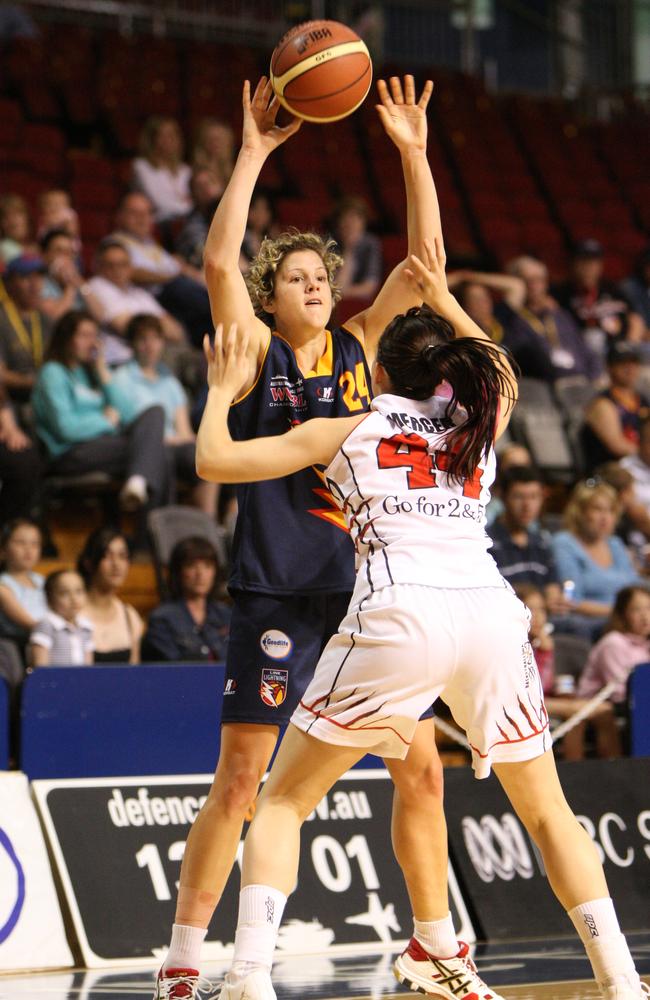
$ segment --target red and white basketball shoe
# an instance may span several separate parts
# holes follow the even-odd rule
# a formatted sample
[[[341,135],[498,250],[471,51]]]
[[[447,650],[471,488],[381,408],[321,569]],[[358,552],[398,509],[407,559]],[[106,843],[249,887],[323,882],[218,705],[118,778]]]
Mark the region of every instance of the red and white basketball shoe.
[[[214,995],[212,985],[209,980],[202,978],[197,970],[185,968],[169,968],[163,973],[162,968],[158,974],[152,1000],[201,1000],[201,995],[205,994],[206,1000],[212,995]]]
[[[393,969],[397,980],[413,991],[454,1000],[504,1000],[479,977],[476,967],[469,954],[469,946],[459,941],[460,948],[456,956],[449,958],[437,958],[429,954],[416,939],[412,938],[406,950],[396,959]]]

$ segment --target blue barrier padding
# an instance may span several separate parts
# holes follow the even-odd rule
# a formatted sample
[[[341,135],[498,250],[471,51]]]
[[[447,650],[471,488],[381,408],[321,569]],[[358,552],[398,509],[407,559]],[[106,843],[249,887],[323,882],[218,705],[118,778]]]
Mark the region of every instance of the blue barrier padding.
[[[220,723],[225,671],[224,664],[147,665],[139,666],[43,667],[28,675],[24,683],[21,710],[21,768],[30,778],[79,777],[211,773],[215,767],[220,743]]]
[[[629,678],[628,699],[630,714],[630,756],[650,756],[650,662],[636,667]]]
[[[9,696],[9,688],[5,678],[0,678],[0,770],[7,770],[9,765],[9,741],[10,719]]]

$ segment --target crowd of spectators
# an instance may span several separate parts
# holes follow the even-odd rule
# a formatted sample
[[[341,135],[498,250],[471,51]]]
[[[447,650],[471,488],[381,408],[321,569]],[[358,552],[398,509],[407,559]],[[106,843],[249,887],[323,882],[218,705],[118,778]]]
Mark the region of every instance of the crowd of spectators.
[[[145,621],[118,596],[129,571],[130,542],[119,529],[104,525],[87,540],[76,565],[58,569],[45,580],[36,570],[42,552],[43,481],[103,472],[116,481],[119,508],[136,514],[135,544],[142,545],[147,512],[182,499],[215,519],[220,487],[199,481],[194,467],[195,433],[203,391],[201,342],[213,326],[201,258],[211,219],[232,171],[236,149],[232,129],[216,119],[204,119],[197,128],[193,150],[186,157],[182,132],[176,119],[157,115],[145,125],[127,189],[114,207],[114,222],[89,256],[70,193],[60,189],[42,193],[34,217],[25,199],[8,191],[0,199],[0,523],[3,527],[0,584],[0,636],[14,643],[25,666],[223,658],[230,611],[220,598],[224,569],[207,539],[186,538],[173,552],[169,569],[169,597]],[[559,719],[569,716],[609,679],[617,679],[616,692],[592,714],[596,751],[606,756],[620,752],[618,717],[625,699],[625,679],[635,664],[650,658],[650,593],[643,584],[650,571],[650,401],[643,386],[646,362],[650,362],[650,248],[640,255],[635,271],[618,285],[606,279],[604,248],[592,238],[576,243],[565,279],[552,285],[547,261],[521,252],[499,272],[452,268],[448,282],[470,315],[494,341],[511,351],[524,377],[553,388],[574,377],[594,389],[582,412],[574,481],[555,494],[521,442],[508,440],[499,457],[499,476],[487,514],[493,554],[503,574],[527,602],[531,612],[531,641],[552,713]],[[374,297],[383,277],[382,249],[367,202],[351,192],[321,224],[337,242],[345,260],[337,279],[352,314]],[[260,186],[252,198],[239,264],[245,273],[265,237],[281,232],[273,191]],[[564,635],[584,640],[584,671],[570,692],[556,664]],[[578,760],[590,738],[584,724],[566,736],[563,755]]]

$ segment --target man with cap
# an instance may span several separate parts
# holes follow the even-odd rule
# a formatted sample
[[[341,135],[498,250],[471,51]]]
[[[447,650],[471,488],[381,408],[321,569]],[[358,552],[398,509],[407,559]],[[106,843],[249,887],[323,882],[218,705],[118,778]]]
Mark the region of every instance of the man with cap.
[[[589,347],[605,362],[609,343],[616,337],[637,342],[644,337],[644,325],[640,316],[631,310],[629,304],[622,296],[614,285],[603,278],[604,256],[602,245],[596,239],[585,239],[575,245],[572,254],[569,279],[554,290],[555,297],[561,306],[571,312],[582,330],[583,336]]]
[[[617,340],[611,343],[607,356],[607,370],[609,378],[609,386],[595,397],[586,407],[582,438],[585,460],[588,472],[605,462],[615,461],[638,452],[640,423],[650,412],[650,400],[638,391],[637,387],[642,359],[639,346],[626,341]]]
[[[0,377],[12,399],[18,402],[27,402],[37,373],[43,361],[44,354],[51,330],[50,319],[37,307],[41,296],[45,266],[42,258],[36,255],[24,254],[14,258],[8,263],[3,276],[3,286],[0,298]]]

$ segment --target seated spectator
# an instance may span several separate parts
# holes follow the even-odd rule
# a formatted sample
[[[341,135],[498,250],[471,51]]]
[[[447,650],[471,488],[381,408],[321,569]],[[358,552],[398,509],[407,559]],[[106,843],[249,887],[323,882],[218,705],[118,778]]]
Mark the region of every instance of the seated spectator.
[[[173,117],[153,116],[145,124],[140,139],[140,156],[133,161],[133,186],[146,195],[153,206],[156,220],[162,222],[187,215],[191,208],[190,189],[191,168],[183,160],[183,140],[179,124]]]
[[[185,328],[195,346],[201,347],[203,336],[213,328],[207,291],[202,273],[180,258],[172,256],[154,238],[154,218],[150,202],[146,196],[135,192],[123,196],[116,219],[117,229],[113,236],[123,244],[129,254],[133,270],[130,278],[134,283],[142,286],[155,296],[162,307],[174,316]]]
[[[632,585],[621,589],[616,596],[610,618],[607,623],[605,633],[592,650],[578,684],[579,697],[590,698],[612,681],[616,685],[609,699],[617,706],[624,706],[627,701],[627,680],[635,666],[650,661],[650,591],[645,587]]]
[[[39,208],[37,224],[37,239],[41,242],[46,233],[54,229],[63,230],[72,240],[75,255],[78,257],[81,251],[79,216],[72,206],[69,192],[59,189],[53,189],[42,193],[39,197]]]
[[[525,300],[526,290],[524,282],[514,275],[491,274],[469,271],[460,271],[450,274],[449,285],[465,310],[494,342],[506,348],[512,353],[524,376],[550,380],[553,373],[552,365],[546,348],[537,335],[519,314]],[[495,304],[493,291],[502,297]]]
[[[46,579],[44,587],[48,610],[32,631],[29,638],[28,661],[32,667],[51,666],[77,666],[93,664],[93,626],[82,613],[86,603],[86,592],[83,579],[76,571],[63,569],[50,573]]]
[[[594,471],[594,481],[608,483],[616,492],[621,512],[617,526],[616,533],[622,540],[630,552],[638,571],[645,575],[650,568],[648,561],[648,543],[650,539],[650,511],[641,503],[636,494],[634,479],[630,472],[617,462],[611,462],[597,467]]]
[[[381,245],[378,237],[367,231],[368,209],[364,199],[356,197],[346,197],[336,206],[333,217],[333,235],[338,244],[344,259],[336,279],[343,299],[372,299],[381,285],[383,267]]]
[[[13,258],[8,264],[4,276],[5,294],[0,301],[0,377],[10,396],[16,402],[23,403],[27,401],[43,359],[51,331],[51,325],[47,316],[39,309],[45,268],[43,260],[37,255],[22,255]]]
[[[263,239],[268,236],[272,237],[278,234],[278,229],[275,219],[275,207],[271,194],[260,187],[254,191],[250,204],[247,219],[247,224],[242,244],[241,253],[243,260],[242,270],[247,270],[248,266],[257,255],[260,249]]]
[[[38,525],[25,517],[17,517],[3,525],[1,547],[2,571],[0,575],[0,636],[13,640],[23,652],[31,630],[46,613],[46,601],[44,591],[44,577],[34,570],[41,558],[42,536]]]
[[[500,494],[504,507],[503,513],[489,525],[488,533],[492,540],[491,553],[501,573],[512,586],[525,583],[538,587],[543,593],[551,614],[562,614],[567,610],[556,568],[550,534],[538,526],[544,500],[543,482],[538,472],[530,466],[516,466],[499,476]]]
[[[542,685],[547,712],[551,718],[566,720],[585,707],[586,699],[563,694],[560,686],[562,679],[556,678],[555,647],[553,628],[549,623],[546,604],[541,590],[531,584],[521,584],[515,587],[516,594],[528,607],[530,614],[529,637]],[[606,701],[597,706],[586,720],[571,728],[562,739],[562,753],[564,761],[582,760],[585,756],[585,737],[588,724],[594,726],[598,758],[608,758],[620,756],[621,750],[613,705]]]
[[[81,290],[87,307],[93,317],[108,333],[104,338],[106,342],[106,358],[109,363],[120,363],[130,359],[132,353],[124,338],[126,327],[134,315],[144,313],[155,315],[160,318],[166,341],[180,344],[185,340],[182,326],[161,306],[151,293],[135,284],[132,279],[133,269],[129,254],[122,242],[108,237],[99,244],[96,257],[96,275],[83,285]]]
[[[496,445],[497,451],[497,465],[498,473],[497,478],[491,489],[491,496],[486,508],[486,522],[489,526],[497,517],[503,513],[504,507],[500,492],[500,478],[509,469],[516,466],[532,466],[532,458],[527,448],[523,445],[513,442],[502,444],[503,436]]]
[[[639,256],[636,263],[635,273],[621,283],[620,289],[623,296],[630,304],[631,309],[643,318],[646,329],[646,338],[650,332],[650,244],[643,251]]]
[[[572,315],[565,309],[561,308],[549,293],[548,269],[542,261],[530,256],[522,256],[511,260],[506,269],[508,273],[521,279],[525,283],[526,295],[523,305],[516,310],[519,316],[528,326],[536,338],[536,350],[528,357],[524,356],[525,345],[522,343],[517,360],[524,374],[534,377],[554,379],[571,375],[583,375],[589,378],[595,378],[602,373],[602,360],[593,353],[585,342]],[[539,348],[548,356],[546,364],[539,365]]]
[[[632,475],[633,479],[636,498],[650,514],[650,414],[642,416],[638,429],[638,453],[627,455],[620,460],[620,465]]]
[[[171,553],[169,567],[169,588],[172,599],[162,604],[151,613],[143,644],[143,659],[171,661],[217,661],[225,659],[231,613],[230,608],[217,599],[220,571],[216,550],[208,540],[199,536],[192,536],[177,543]]]
[[[197,131],[192,160],[193,169],[202,168],[208,169],[219,178],[224,188],[230,179],[234,166],[235,139],[233,130],[228,124],[213,118],[204,118],[199,124]]]
[[[553,293],[561,306],[572,313],[588,346],[604,363],[612,341],[620,338],[638,343],[643,337],[643,322],[638,314],[634,313],[613,284],[603,278],[603,248],[596,240],[588,239],[580,242],[575,246],[571,261],[569,279],[554,289]]]
[[[122,533],[111,527],[99,527],[89,536],[79,557],[77,567],[87,589],[87,600],[84,610],[84,615],[94,627],[94,663],[113,663],[124,662],[135,664],[140,662],[140,645],[145,626],[137,611],[118,597],[118,592],[125,584],[130,567],[130,555],[127,541]]]
[[[138,414],[136,403],[115,383],[102,355],[97,326],[88,313],[72,311],[63,316],[56,325],[43,368],[40,372],[32,397],[36,429],[49,454],[51,470],[62,475],[77,475],[93,471],[102,471],[125,481],[119,498],[124,509],[135,510],[147,504],[153,506],[165,502],[167,487],[163,438],[164,414],[161,407],[153,406]]]
[[[581,435],[583,452],[587,471],[592,472],[596,466],[631,455],[637,455],[641,420],[650,414],[650,399],[638,391],[637,386],[640,374],[641,357],[637,346],[620,341],[611,344],[608,351],[607,366],[609,386],[592,399],[586,407]]]
[[[157,317],[141,314],[132,318],[125,333],[134,353],[134,359],[118,369],[113,378],[114,383],[134,404],[138,413],[154,405],[161,405],[165,413],[164,443],[170,466],[170,491],[168,502],[175,502],[175,484],[177,478],[191,486],[193,504],[214,517],[218,493],[218,485],[200,480],[196,472],[195,453],[196,437],[190,422],[188,400],[180,381],[161,360],[165,344],[160,322]]]
[[[0,262],[8,263],[12,258],[27,254],[33,254],[38,250],[31,233],[31,221],[27,203],[20,195],[12,194],[7,194],[0,197]]]
[[[201,168],[193,172],[190,184],[192,200],[192,210],[185,221],[175,243],[175,252],[197,271],[202,274],[203,264],[203,252],[209,228],[224,188],[219,178],[208,170]]]
[[[64,228],[53,228],[45,232],[39,243],[46,270],[39,302],[39,308],[52,322],[56,322],[63,314],[71,309],[84,309],[84,302],[80,290],[84,280],[78,268],[74,240]]]
[[[40,505],[40,494],[42,466],[39,450],[31,439],[23,431],[18,423],[4,388],[0,384],[0,526],[15,517],[36,513]]]
[[[629,553],[622,541],[614,533],[620,513],[616,490],[604,483],[592,483],[588,481],[575,486],[564,512],[565,529],[553,535],[553,547],[559,580],[573,582],[573,595],[570,604],[570,613],[555,623],[558,631],[577,633],[593,641],[599,637],[612,609],[616,595],[622,587],[637,584],[639,580]]]

